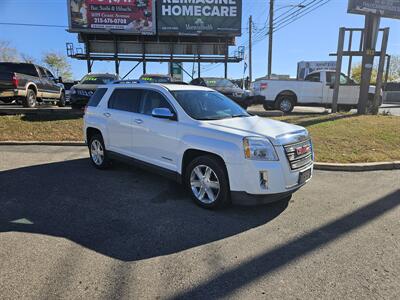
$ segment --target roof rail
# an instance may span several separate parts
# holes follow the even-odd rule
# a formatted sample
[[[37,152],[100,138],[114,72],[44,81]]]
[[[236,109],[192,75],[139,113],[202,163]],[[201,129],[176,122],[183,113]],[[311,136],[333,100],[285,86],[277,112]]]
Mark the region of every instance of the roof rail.
[[[133,80],[117,80],[112,82],[112,84],[133,84],[148,83],[148,82],[143,80],[137,79]]]

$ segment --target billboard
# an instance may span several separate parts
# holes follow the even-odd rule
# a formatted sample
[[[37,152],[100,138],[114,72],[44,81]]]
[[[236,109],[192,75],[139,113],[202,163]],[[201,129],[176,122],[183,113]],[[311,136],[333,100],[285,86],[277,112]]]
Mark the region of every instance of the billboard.
[[[348,7],[348,12],[358,14],[366,14],[370,13],[379,15],[383,17],[392,18],[400,18],[400,0],[349,0]]]
[[[216,36],[220,35],[227,36],[241,36],[242,0],[162,0],[157,0],[157,26],[159,34],[174,35],[205,35]]]
[[[123,34],[142,34],[146,35],[155,34],[156,29],[155,22],[155,0],[68,0],[69,28],[69,32],[97,32]]]
[[[324,70],[332,70],[332,71],[336,70],[336,61],[300,61],[302,62],[298,62],[297,73],[297,79],[305,79],[306,76],[311,73],[315,71]]]

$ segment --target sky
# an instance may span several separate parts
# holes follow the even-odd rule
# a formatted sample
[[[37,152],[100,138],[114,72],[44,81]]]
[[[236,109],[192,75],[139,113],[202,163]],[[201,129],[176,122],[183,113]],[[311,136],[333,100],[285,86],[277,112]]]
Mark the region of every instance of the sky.
[[[328,53],[334,53],[337,49],[339,27],[364,27],[364,17],[360,15],[348,14],[347,9],[348,0],[331,0],[325,5],[278,31],[274,34],[272,71],[276,74],[288,74],[295,77],[297,68],[297,62],[304,60],[332,60]],[[19,51],[36,58],[39,62],[43,54],[48,51],[55,51],[66,55],[66,42],[72,42],[77,47],[83,47],[78,43],[77,34],[68,33],[64,28],[31,27],[4,25],[0,25],[0,40],[9,42]],[[67,8],[66,0],[0,0],[0,22],[68,25]],[[247,45],[248,35],[248,19],[251,14],[255,24],[254,35],[264,27],[267,20],[269,5],[269,0],[243,0],[242,36],[236,39],[236,45]],[[253,46],[253,78],[265,76],[267,72],[267,58],[268,40],[267,36],[260,36],[265,37]],[[400,55],[400,20],[390,19],[382,19],[380,27],[390,27],[388,53],[394,55]],[[224,76],[224,70],[223,65],[202,64],[201,76]],[[81,79],[87,72],[86,61],[69,59],[75,79]],[[244,62],[235,64],[228,64],[228,78],[243,78]],[[276,0],[276,17],[291,8],[285,6],[299,4],[302,0]],[[93,66],[93,72],[115,72],[114,62],[95,62]],[[168,73],[168,63],[147,63],[147,73]],[[136,63],[128,62],[122,62],[120,66],[120,73],[123,77]],[[128,76],[132,78],[138,78],[141,74],[143,68],[139,67]],[[187,63],[183,67],[191,74],[192,64]],[[236,47],[230,47],[230,53],[234,52]],[[190,80],[186,74],[184,80]]]

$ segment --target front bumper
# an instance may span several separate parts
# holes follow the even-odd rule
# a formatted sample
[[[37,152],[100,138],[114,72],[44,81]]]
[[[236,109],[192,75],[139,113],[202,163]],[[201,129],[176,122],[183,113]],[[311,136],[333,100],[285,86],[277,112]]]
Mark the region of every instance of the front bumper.
[[[260,195],[249,194],[245,192],[231,192],[231,200],[233,204],[238,205],[243,205],[247,206],[254,205],[258,205],[271,203],[279,201],[286,199],[289,200],[291,196],[297,189],[290,191],[276,194],[272,194]]]
[[[69,97],[71,105],[76,105],[85,106],[88,102],[90,98],[90,97],[80,95],[76,94],[70,94],[70,97]]]
[[[239,198],[243,200],[240,202],[248,202],[249,204],[258,203],[264,203],[273,202],[289,196],[300,188],[312,178],[313,167],[312,163],[297,170],[292,170],[284,151],[284,147],[275,147],[280,161],[266,161],[244,160],[243,163],[235,164],[227,164],[227,168],[229,179],[232,198],[233,202]],[[299,183],[299,174],[311,168],[311,177],[303,183]],[[265,184],[261,184],[260,177],[262,172],[266,172],[268,180]]]

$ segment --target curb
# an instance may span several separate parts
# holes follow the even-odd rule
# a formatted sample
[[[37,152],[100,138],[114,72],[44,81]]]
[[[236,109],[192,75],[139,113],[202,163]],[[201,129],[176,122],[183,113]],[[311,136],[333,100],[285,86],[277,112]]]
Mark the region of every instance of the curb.
[[[314,169],[318,170],[331,171],[340,171],[355,172],[374,171],[389,170],[393,170],[400,169],[400,161],[396,161],[392,162],[387,162],[365,163],[339,164],[331,163],[317,163],[319,162],[314,163]]]
[[[357,172],[372,171],[391,170],[395,170],[400,169],[400,161],[396,161],[392,162],[387,162],[365,163],[354,163],[350,164],[330,163],[324,163],[314,162],[314,169],[318,170],[329,171],[334,171]],[[86,143],[82,141],[0,141],[0,145],[21,146],[28,145],[51,146],[86,146]]]
[[[86,146],[86,143],[82,141],[0,141],[0,147],[1,145],[20,146],[29,145],[50,146]]]

